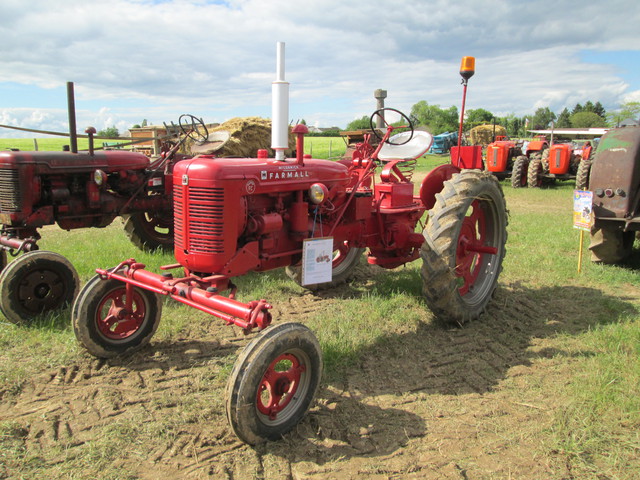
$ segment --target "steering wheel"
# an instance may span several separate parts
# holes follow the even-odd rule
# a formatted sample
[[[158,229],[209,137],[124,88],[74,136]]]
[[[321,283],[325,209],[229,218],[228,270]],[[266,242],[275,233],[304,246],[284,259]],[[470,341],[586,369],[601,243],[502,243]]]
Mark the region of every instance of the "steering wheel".
[[[184,114],[179,117],[178,123],[183,134],[198,144],[202,144],[207,140],[209,133],[203,120],[189,114]]]
[[[410,131],[411,133],[406,140],[399,142],[393,142],[388,139],[385,142],[391,145],[403,145],[409,142],[413,137],[414,127],[410,119],[403,113],[398,110],[391,108],[383,108],[376,111],[371,115],[370,120],[370,127],[374,134],[379,140],[383,140],[383,136],[379,132],[375,126],[374,118],[378,117],[382,118],[382,120],[386,128],[391,124],[386,121],[384,114],[385,111],[389,111],[394,112],[400,115],[401,120],[406,120],[407,123],[401,127],[395,127],[398,128],[402,128],[402,131]],[[406,127],[409,130],[405,130]]]

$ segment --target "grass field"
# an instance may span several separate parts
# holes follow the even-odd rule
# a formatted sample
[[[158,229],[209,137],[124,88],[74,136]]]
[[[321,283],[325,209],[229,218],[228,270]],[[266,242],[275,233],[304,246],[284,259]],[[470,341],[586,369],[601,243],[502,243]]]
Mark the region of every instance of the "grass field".
[[[473,401],[511,392],[507,404],[525,405],[528,412],[540,412],[542,420],[519,424],[515,416],[508,432],[499,421],[499,411],[484,428],[495,428],[495,435],[510,435],[532,446],[531,458],[555,471],[570,471],[573,479],[640,479],[640,296],[638,259],[623,266],[603,266],[590,263],[584,252],[581,274],[577,272],[580,233],[571,226],[573,185],[566,183],[543,189],[513,189],[503,181],[509,216],[507,251],[498,291],[489,313],[479,321],[484,327],[470,326],[453,333],[433,326],[421,296],[419,261],[390,273],[366,274],[361,283],[322,297],[309,297],[280,271],[248,275],[237,280],[241,302],[266,297],[284,317],[300,298],[311,302],[305,311],[305,322],[318,335],[325,355],[327,388],[337,390],[353,379],[349,370],[376,363],[376,379],[399,376],[392,366],[399,357],[412,363],[418,347],[427,350],[440,335],[449,338],[491,330],[492,321],[502,329],[494,335],[518,338],[524,345],[510,344],[501,357],[524,356],[526,361],[503,360],[504,374],[492,380],[486,390],[470,395],[468,405],[462,392],[445,398],[473,414]],[[108,441],[47,451],[28,448],[18,433],[26,428],[19,418],[0,420],[0,478],[90,478],[73,474],[80,470],[97,478],[135,478],[124,460],[135,463],[138,453],[123,453],[131,443],[140,451],[147,449],[144,442],[178,432],[179,427],[160,419],[132,429],[111,429]],[[44,316],[28,327],[0,322],[0,400],[8,413],[35,376],[87,362],[87,355],[77,345],[69,323],[69,311]],[[112,266],[132,256],[152,270],[174,261],[170,254],[138,252],[126,239],[119,220],[109,227],[66,232],[54,227],[43,228],[40,248],[64,254],[75,266],[84,284],[93,274],[95,268]],[[154,341],[167,346],[209,331],[210,320],[191,309],[165,301],[163,319]],[[225,353],[217,362],[222,379],[209,377],[207,386],[220,394],[235,355]],[[418,172],[448,161],[445,157],[430,156],[420,160]],[[327,139],[313,138],[314,156],[328,156]],[[418,344],[413,338],[426,327],[433,336]],[[219,404],[203,389],[194,398]],[[190,411],[178,411],[180,418],[196,415],[199,403]],[[332,157],[343,140],[334,137],[331,149]],[[431,394],[424,401],[437,403],[440,395]],[[545,407],[533,404],[529,397],[545,403]],[[512,478],[506,476],[479,476],[473,478]],[[433,424],[438,411],[426,416]],[[546,478],[570,478],[550,473]],[[519,323],[518,311],[527,320]],[[544,478],[521,475],[513,478]],[[108,476],[103,469],[113,469]],[[528,372],[523,378],[517,372]]]

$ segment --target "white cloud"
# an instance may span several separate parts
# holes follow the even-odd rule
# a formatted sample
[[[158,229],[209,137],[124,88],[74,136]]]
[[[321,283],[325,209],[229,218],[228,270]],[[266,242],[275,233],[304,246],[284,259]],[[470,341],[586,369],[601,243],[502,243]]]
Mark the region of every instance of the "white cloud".
[[[600,101],[609,110],[628,97],[637,98],[638,84],[632,85],[611,65],[585,63],[580,54],[583,50],[601,51],[637,48],[637,26],[640,22],[640,6],[625,0],[584,0],[579,8],[570,0],[517,2],[502,0],[475,1],[419,0],[413,2],[309,0],[303,6],[292,0],[232,0],[224,3],[201,0],[107,0],[54,2],[33,0],[27,9],[21,0],[3,0],[0,30],[4,45],[0,53],[0,99],[5,84],[33,86],[34,90],[60,88],[69,80],[75,81],[79,129],[91,123],[99,129],[114,125],[121,131],[145,118],[161,123],[188,112],[204,117],[206,121],[221,121],[236,115],[269,115],[270,84],[275,75],[275,42],[286,41],[286,79],[291,82],[292,118],[305,118],[309,124],[345,126],[350,120],[372,112],[375,106],[373,90],[384,87],[389,93],[387,105],[407,111],[420,99],[446,107],[460,104],[459,61],[463,55],[477,56],[476,74],[469,82],[468,108],[484,108],[497,114],[533,112],[538,106],[549,106],[554,112],[587,100]],[[33,119],[14,98],[2,117],[51,129],[67,125],[65,110],[39,108],[51,117]]]

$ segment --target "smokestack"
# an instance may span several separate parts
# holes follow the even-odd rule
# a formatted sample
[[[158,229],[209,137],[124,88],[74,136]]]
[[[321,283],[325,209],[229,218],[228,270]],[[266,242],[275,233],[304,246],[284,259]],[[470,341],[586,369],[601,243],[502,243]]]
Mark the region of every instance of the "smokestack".
[[[74,86],[73,82],[67,82],[67,91],[68,113],[69,124],[70,144],[70,148],[72,153],[78,153],[77,138],[75,105]]]
[[[285,151],[288,147],[288,143],[289,89],[289,83],[285,81],[284,74],[284,65],[285,67],[284,52],[285,46],[284,42],[277,42],[277,71],[276,79],[272,84],[272,148],[275,152],[275,159],[281,161],[285,160]]]

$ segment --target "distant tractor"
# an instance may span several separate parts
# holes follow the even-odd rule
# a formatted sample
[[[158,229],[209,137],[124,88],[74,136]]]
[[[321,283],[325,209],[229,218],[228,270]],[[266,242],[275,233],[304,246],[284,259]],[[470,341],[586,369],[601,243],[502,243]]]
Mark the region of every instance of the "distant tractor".
[[[576,180],[578,190],[586,186],[590,166],[589,157],[591,153],[590,146],[579,151],[574,151],[575,148],[573,143],[567,142],[565,143],[555,143],[546,149],[542,149],[541,155],[535,154],[532,158],[529,163],[527,174],[527,183],[529,187],[540,187],[546,182],[551,183],[557,180]],[[588,162],[583,163],[584,159]]]
[[[497,136],[495,140],[487,146],[485,163],[486,169],[499,179],[513,178],[512,174],[517,159],[522,157],[522,151],[520,146],[505,136]],[[525,186],[518,183],[513,187]]]
[[[578,167],[576,177],[576,190],[587,190],[589,187],[589,179],[592,162],[592,156],[594,152],[591,142],[587,141],[582,146],[580,150],[574,150],[575,153],[579,153],[581,160]]]
[[[447,132],[440,134],[433,137],[433,143],[428,153],[437,154],[446,154],[450,152],[451,147],[457,143],[458,137],[458,132]]]
[[[593,206],[592,210],[595,221],[591,231],[590,249],[592,262],[611,264],[619,263],[631,255],[636,236],[640,229],[640,127],[623,127],[608,131],[601,139],[592,163],[589,181],[589,188],[593,193]]]

